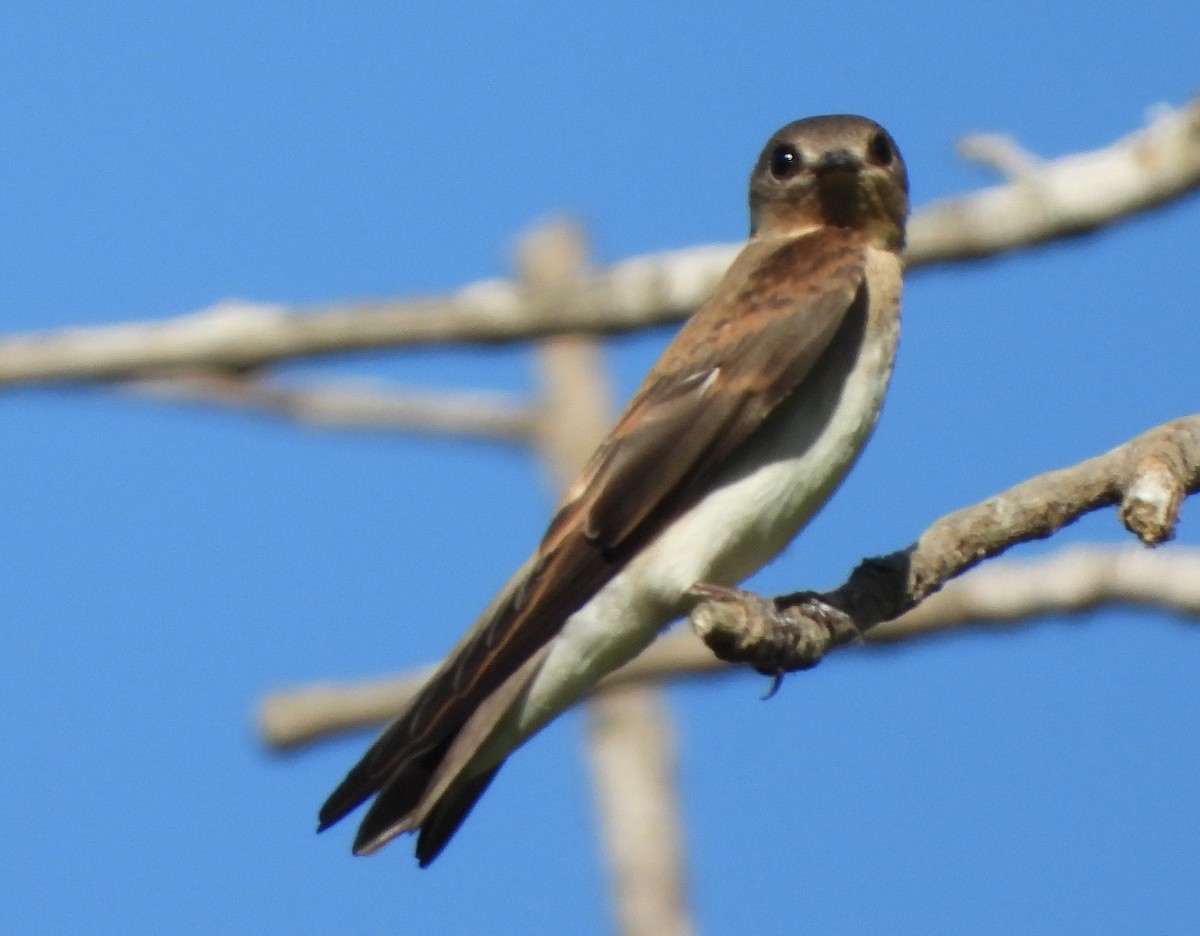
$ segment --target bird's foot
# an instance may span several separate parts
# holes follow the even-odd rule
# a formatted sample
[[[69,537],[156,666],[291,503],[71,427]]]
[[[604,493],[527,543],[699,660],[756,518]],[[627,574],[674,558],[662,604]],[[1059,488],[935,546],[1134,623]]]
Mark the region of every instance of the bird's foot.
[[[800,592],[772,600],[739,589],[699,582],[690,593],[701,600],[691,612],[691,625],[718,658],[730,662],[747,664],[762,674],[773,677],[774,681],[765,698],[769,698],[778,688],[784,674],[814,667],[829,649],[853,641],[861,635],[851,617],[814,592]]]

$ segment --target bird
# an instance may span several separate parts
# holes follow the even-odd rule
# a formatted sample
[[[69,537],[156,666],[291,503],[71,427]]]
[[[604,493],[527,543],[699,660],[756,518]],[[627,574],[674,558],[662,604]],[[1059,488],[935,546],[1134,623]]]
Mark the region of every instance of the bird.
[[[697,604],[694,585],[735,585],[778,555],[822,506],[850,469],[875,426],[892,370],[898,340],[908,186],[906,166],[890,133],[869,118],[844,114],[797,119],[771,135],[752,169],[749,186],[750,237],[712,293],[677,333],[561,501],[541,542],[409,703],[327,798],[318,815],[322,832],[373,797],[353,841],[354,854],[372,854],[402,833],[417,833],[415,856],[423,868],[440,854],[511,753]]]

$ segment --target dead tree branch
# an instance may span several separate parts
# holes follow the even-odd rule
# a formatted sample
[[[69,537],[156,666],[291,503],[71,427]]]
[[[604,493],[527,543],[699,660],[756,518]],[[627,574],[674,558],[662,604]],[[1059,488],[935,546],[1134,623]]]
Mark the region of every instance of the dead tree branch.
[[[681,824],[675,778],[673,728],[669,713],[654,686],[630,686],[623,693],[594,696],[588,703],[588,754],[597,809],[601,851],[608,869],[619,933],[629,936],[688,936],[693,930],[687,901]],[[613,406],[598,342],[586,336],[561,336],[540,342],[538,350],[544,401],[538,441],[543,457],[563,490],[581,469],[611,423]],[[518,248],[519,273],[533,301],[551,309],[565,306],[575,283],[588,267],[583,234],[573,226],[558,223],[531,233]]]
[[[158,377],[182,371],[247,371],[288,360],[365,350],[453,343],[501,343],[567,333],[611,334],[680,320],[692,312],[707,296],[739,248],[721,244],[633,258],[572,283],[569,301],[550,306],[514,281],[481,281],[446,297],[353,303],[297,309],[233,301],[181,318],[14,336],[0,342],[0,386]],[[1200,186],[1200,102],[1200,98],[1178,111],[1160,111],[1146,128],[1097,150],[1024,166],[1018,177],[1006,184],[930,205],[910,219],[908,260],[909,269],[997,254],[1095,230],[1183,196]]]
[[[329,381],[288,384],[247,375],[218,372],[206,372],[167,379],[133,381],[123,386],[131,393],[165,401],[200,404],[283,417],[297,422],[329,428],[401,431],[419,434],[457,435],[494,441],[528,443],[534,438],[538,419],[534,408],[497,393],[418,392],[365,381]]]
[[[692,610],[692,625],[717,656],[732,662],[743,662],[766,674],[778,674],[815,665],[828,650],[856,641],[876,625],[909,611],[955,576],[1018,543],[1048,537],[1089,511],[1119,504],[1120,521],[1146,545],[1156,545],[1172,537],[1183,497],[1200,489],[1200,414],[1161,425],[1106,453],[1079,464],[1030,479],[997,496],[935,521],[911,548],[862,562],[844,585],[827,593],[801,592],[769,600],[740,590],[701,585],[694,590],[703,601]]]
[[[986,163],[1012,179],[1006,184],[927,206],[913,217],[909,227],[910,247],[907,258],[910,267],[990,256],[1095,231],[1118,220],[1162,205],[1200,186],[1200,98],[1179,111],[1154,112],[1149,126],[1103,149],[1071,155],[1051,161],[1038,161],[1005,137],[991,135],[965,140],[966,154],[975,161]]]
[[[589,757],[605,855],[614,892],[619,932],[625,936],[685,936],[695,931],[690,919],[684,867],[682,818],[678,806],[674,730],[670,711],[657,687],[644,684],[593,695],[588,704]]]

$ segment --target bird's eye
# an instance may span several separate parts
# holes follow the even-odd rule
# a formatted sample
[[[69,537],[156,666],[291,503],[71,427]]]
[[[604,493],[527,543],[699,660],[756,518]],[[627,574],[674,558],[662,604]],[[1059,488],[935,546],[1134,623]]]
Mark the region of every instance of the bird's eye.
[[[793,176],[803,168],[803,161],[797,149],[789,144],[779,144],[772,151],[770,155],[769,168],[772,176],[778,180],[785,180]]]
[[[881,166],[889,166],[895,158],[895,149],[888,135],[881,130],[873,136],[868,146],[869,159],[875,164]]]

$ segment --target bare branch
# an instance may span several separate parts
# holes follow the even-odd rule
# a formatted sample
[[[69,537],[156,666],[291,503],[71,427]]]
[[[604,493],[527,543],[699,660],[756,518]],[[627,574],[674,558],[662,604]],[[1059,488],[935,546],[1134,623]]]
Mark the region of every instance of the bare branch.
[[[593,696],[588,705],[589,755],[600,820],[600,829],[616,901],[619,932],[627,936],[686,936],[695,930],[690,921],[683,870],[683,827],[677,806],[675,744],[671,716],[659,691],[643,684]]]
[[[1024,150],[1011,138],[1003,134],[992,133],[971,135],[960,140],[957,149],[959,156],[965,160],[989,167],[1008,179],[1018,179],[1028,176],[1043,165],[1043,160]]]
[[[391,721],[404,709],[432,671],[433,667],[425,667],[402,675],[348,684],[323,683],[273,692],[259,704],[256,720],[260,737],[268,748],[281,751],[296,748],[351,732],[374,729]]]
[[[687,906],[681,824],[677,803],[672,725],[666,708],[654,687],[629,687],[622,693],[596,696],[588,702],[589,760],[598,809],[602,853],[608,867],[619,931],[626,936],[686,936],[693,931]],[[538,349],[545,401],[539,441],[542,454],[562,489],[577,475],[611,423],[611,394],[596,340],[582,336],[562,336],[541,342]],[[531,233],[518,248],[518,265],[532,302],[551,310],[569,305],[573,285],[587,268],[586,248],[581,231],[573,226],[559,223]]]
[[[703,600],[692,612],[692,624],[715,654],[731,662],[744,662],[767,674],[812,667],[829,650],[856,640],[877,624],[907,612],[960,573],[1016,544],[1050,536],[1085,513],[1120,503],[1120,520],[1148,546],[1171,538],[1183,495],[1200,490],[1200,414],[1159,426],[1111,451],[1074,466],[1033,478],[999,495],[938,520],[909,549],[862,562],[843,586],[826,593],[801,592],[771,600],[734,589],[703,585],[694,590]]]
[[[1104,607],[1122,606],[1154,609],[1200,619],[1200,549],[1176,548],[1158,553],[1135,547],[1109,548],[1073,547],[1037,560],[992,562],[948,583],[944,588],[901,617],[874,627],[866,636],[867,644],[885,645],[960,628],[965,624],[973,626],[1023,624],[1049,615],[1082,614]]]
[[[737,245],[716,245],[632,258],[572,284],[569,296],[551,307],[512,281],[496,280],[477,283],[446,297],[368,302],[295,309],[252,303],[228,303],[192,315],[163,321],[74,329],[13,337],[0,342],[0,386],[59,381],[104,380],[159,376],[176,371],[255,369],[284,360],[380,348],[410,347],[450,343],[500,343],[567,333],[611,334],[686,318],[708,295],[738,250]],[[996,254],[1094,230],[1183,196],[1200,186],[1200,103],[1197,99],[1180,111],[1160,111],[1146,128],[1104,148],[1026,167],[1014,182],[928,206],[910,219],[907,261],[911,268]]]
[[[561,336],[543,341],[538,346],[537,363],[542,397],[541,418],[534,437],[543,460],[550,470],[557,490],[565,490],[603,437],[612,419],[613,401],[599,346],[588,336]],[[571,224],[563,223],[537,228],[523,239],[516,250],[520,277],[533,304],[549,309],[568,302],[574,283],[586,274],[586,249],[581,232]]]
[[[124,386],[132,393],[173,402],[199,403],[279,416],[324,428],[386,430],[442,435],[456,435],[510,442],[528,442],[534,437],[537,415],[533,407],[526,406],[497,393],[418,393],[363,380],[312,382],[302,385],[290,385],[246,375],[210,372],[167,379],[135,381]]]
[[[867,645],[886,645],[973,627],[1027,625],[1051,615],[1078,614],[1109,606],[1140,607],[1200,619],[1200,550],[1177,547],[1153,552],[1138,548],[1074,547],[1035,560],[989,562],[952,581],[903,616],[870,629],[864,637]],[[428,668],[375,681],[340,685],[327,684],[277,691],[264,700],[259,711],[259,733],[264,744],[276,750],[299,748],[350,731],[372,729],[393,718],[419,688],[429,673]],[[601,683],[599,691],[648,682],[745,672],[716,658],[689,628],[678,628]]]
[[[1180,111],[1163,110],[1155,113],[1149,126],[1102,149],[1038,163],[1027,156],[1017,157],[1012,143],[1002,155],[993,135],[982,150],[994,165],[1014,178],[1007,184],[927,206],[911,219],[907,260],[910,267],[984,257],[1093,231],[1119,220],[1172,201],[1200,186],[1200,102],[1199,98]],[[973,155],[981,155],[977,144]]]

